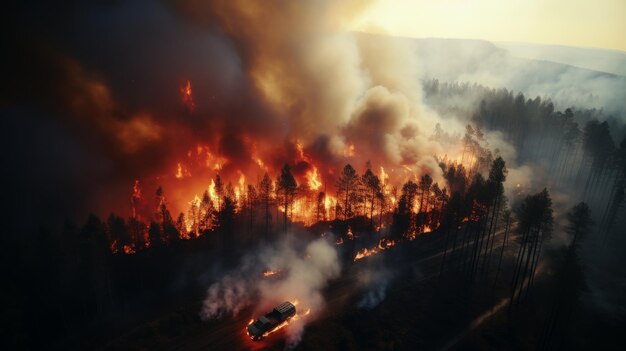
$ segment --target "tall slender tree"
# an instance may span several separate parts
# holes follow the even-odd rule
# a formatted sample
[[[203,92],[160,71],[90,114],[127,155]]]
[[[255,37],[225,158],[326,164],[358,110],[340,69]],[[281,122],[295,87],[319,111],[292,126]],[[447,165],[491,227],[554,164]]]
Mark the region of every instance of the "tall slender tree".
[[[369,204],[369,208],[370,228],[374,227],[373,221],[374,209],[377,196],[381,191],[381,183],[379,178],[368,168],[364,174],[362,178],[362,182],[365,187],[366,191],[366,200]]]
[[[352,208],[358,189],[360,181],[359,177],[353,167],[348,163],[344,168],[337,181],[336,185],[339,199],[342,199],[343,205],[343,216],[344,220],[349,218],[352,214]]]
[[[294,197],[298,186],[296,181],[291,172],[291,170],[288,164],[285,164],[281,170],[281,173],[277,181],[277,187],[276,189],[277,195],[281,200],[281,202],[284,208],[284,230],[287,231],[288,219],[288,214]]]
[[[267,172],[266,172],[263,177],[258,186],[259,192],[259,200],[263,206],[264,218],[264,223],[265,235],[269,235],[270,225],[271,219],[270,208],[272,204],[272,183],[269,176]]]

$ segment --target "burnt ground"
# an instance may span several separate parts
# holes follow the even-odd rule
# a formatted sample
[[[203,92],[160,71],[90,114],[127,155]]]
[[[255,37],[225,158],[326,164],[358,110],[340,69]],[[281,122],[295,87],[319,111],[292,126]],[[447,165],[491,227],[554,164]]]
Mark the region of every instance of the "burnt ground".
[[[356,262],[345,262],[341,277],[331,282],[325,291],[326,309],[311,316],[296,350],[413,350],[417,348],[430,350],[464,348],[474,343],[475,339],[472,335],[489,320],[505,313],[503,308],[489,312],[507,296],[512,246],[507,247],[502,273],[494,291],[494,269],[479,275],[471,282],[460,264],[461,250],[448,251],[445,274],[439,275],[445,245],[440,235],[423,235],[414,241],[402,243],[378,254]],[[244,328],[252,316],[252,307],[233,317],[226,317],[219,320],[202,321],[198,316],[202,301],[200,296],[197,300],[179,304],[159,317],[128,330],[124,335],[109,342],[99,349],[106,350],[281,350],[285,349],[285,333],[281,330],[258,342],[253,342],[245,335]],[[372,308],[358,307],[368,289],[360,285],[358,277],[364,269],[384,267],[393,274],[385,290],[385,298]],[[480,348],[509,348],[508,340],[481,340]],[[492,260],[497,260],[501,246],[495,245]]]

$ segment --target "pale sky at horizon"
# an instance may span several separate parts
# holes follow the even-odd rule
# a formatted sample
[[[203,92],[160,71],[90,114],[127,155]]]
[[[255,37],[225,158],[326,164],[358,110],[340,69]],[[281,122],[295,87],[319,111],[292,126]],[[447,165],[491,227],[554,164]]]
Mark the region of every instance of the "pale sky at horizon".
[[[493,41],[530,43],[613,49],[626,51],[626,0],[601,0],[589,1],[555,0],[420,0],[381,0],[369,8],[362,18],[350,25],[350,29],[371,32],[384,32],[398,36],[478,39]]]

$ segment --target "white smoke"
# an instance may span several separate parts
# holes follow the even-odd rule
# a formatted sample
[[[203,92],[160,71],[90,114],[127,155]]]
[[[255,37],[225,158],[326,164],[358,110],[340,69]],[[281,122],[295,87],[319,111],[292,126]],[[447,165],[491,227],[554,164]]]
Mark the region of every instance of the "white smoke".
[[[317,239],[307,244],[303,249],[299,249],[298,242],[291,236],[287,236],[274,246],[260,250],[260,254],[246,256],[238,268],[210,286],[200,314],[203,319],[214,319],[229,315],[235,316],[243,309],[255,304],[255,315],[264,313],[277,304],[286,301],[295,302],[298,318],[294,318],[285,329],[287,333],[287,347],[293,347],[300,341],[305,324],[323,310],[325,303],[321,290],[327,285],[330,280],[339,276],[341,269],[339,258],[335,246],[325,239]],[[276,276],[265,278],[263,274],[264,269],[276,272]],[[309,311],[308,315],[304,316]]]
[[[364,294],[357,304],[359,308],[371,309],[379,305],[386,297],[387,288],[392,278],[392,273],[383,268],[381,269],[367,269],[361,272],[360,273],[358,279],[359,284],[366,289]]]

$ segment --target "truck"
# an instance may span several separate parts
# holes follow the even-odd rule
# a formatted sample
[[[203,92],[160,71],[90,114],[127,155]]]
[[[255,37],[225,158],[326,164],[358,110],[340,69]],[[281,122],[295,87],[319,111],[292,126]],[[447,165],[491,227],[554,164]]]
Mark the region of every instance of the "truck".
[[[259,319],[251,321],[246,328],[247,335],[253,340],[257,341],[262,339],[274,331],[287,324],[289,320],[296,314],[296,307],[290,302],[283,302],[275,307],[269,312],[259,318]]]

